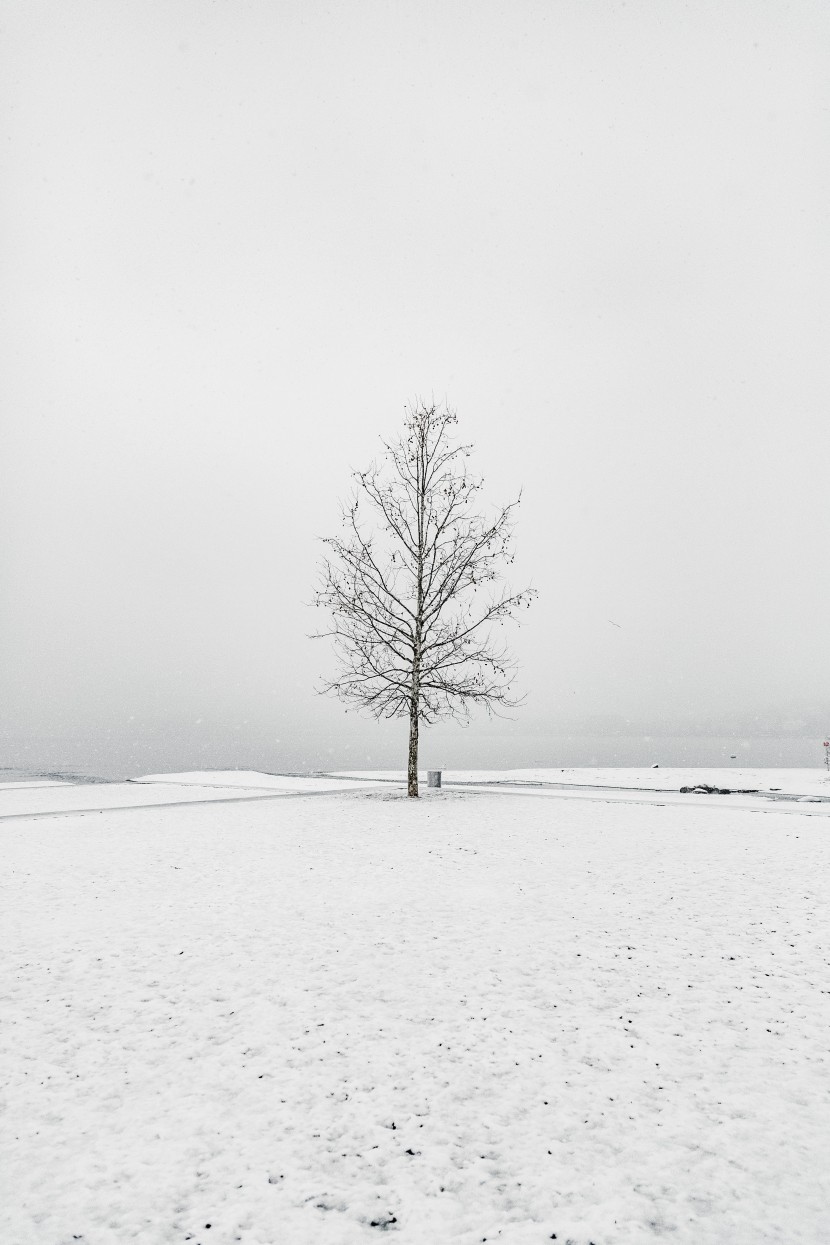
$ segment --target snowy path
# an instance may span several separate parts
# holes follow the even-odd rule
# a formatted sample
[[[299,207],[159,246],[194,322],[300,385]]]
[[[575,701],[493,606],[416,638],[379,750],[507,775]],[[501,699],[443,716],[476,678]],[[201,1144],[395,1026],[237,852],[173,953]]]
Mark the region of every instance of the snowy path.
[[[153,808],[3,825],[3,1089],[0,1236],[5,1245],[98,1245],[236,1242],[248,1245],[352,1245],[389,1231],[408,1245],[562,1242],[633,1245],[664,1238],[680,1245],[819,1245],[830,1240],[826,1154],[830,1140],[830,971],[826,906],[830,837],[821,819],[689,806],[653,807],[452,791],[415,803],[388,789],[301,800]]]
[[[405,788],[405,779],[248,774],[214,776],[209,773],[156,776],[120,783],[17,783],[0,786],[0,821],[101,814],[105,811],[132,811],[145,807],[171,808],[184,804],[220,804],[303,796],[339,795],[346,791]],[[820,797],[771,796],[767,793],[719,795],[684,794],[676,790],[542,782],[512,782],[500,778],[481,782],[447,779],[444,788],[481,794],[510,795],[664,807],[673,804],[693,809],[740,809],[753,812],[830,817],[830,799],[824,794]],[[432,797],[433,793],[422,783],[422,796]]]
[[[19,783],[0,786],[0,822],[20,818],[61,817],[73,814],[96,814],[116,810],[129,811],[151,806],[163,808],[187,804],[217,804],[255,800],[270,800],[301,795],[339,794],[346,790],[373,788],[381,785],[371,780],[350,780],[247,774],[234,781],[230,776],[214,782],[214,775],[202,774],[198,776],[174,775],[122,782],[33,784]]]
[[[726,808],[758,813],[795,814],[802,816],[817,816],[830,817],[830,799],[807,797],[810,802],[805,805],[792,798],[787,799],[762,795],[702,795],[672,791],[656,791],[610,788],[543,785],[534,786],[512,785],[506,782],[476,784],[466,781],[458,784],[449,779],[445,787],[484,793],[514,795],[558,799],[573,799],[605,804],[617,803],[663,807],[674,805],[688,809],[715,808],[722,812]]]
[[[637,768],[604,767],[598,768],[563,768],[474,771],[443,770],[445,785],[483,785],[500,787],[511,785],[524,789],[569,790],[584,792],[612,790],[648,794],[680,794],[680,787],[706,784],[735,791],[751,789],[768,798],[807,797],[830,800],[830,773],[824,766],[809,768],[689,768],[677,767]],[[391,771],[341,771],[340,777],[405,781],[405,775]]]

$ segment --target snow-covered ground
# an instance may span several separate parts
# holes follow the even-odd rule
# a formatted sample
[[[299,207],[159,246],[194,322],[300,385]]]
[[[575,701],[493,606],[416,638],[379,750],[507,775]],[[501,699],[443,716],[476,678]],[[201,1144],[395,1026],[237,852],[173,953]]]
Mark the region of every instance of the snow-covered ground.
[[[341,791],[346,787],[364,786],[366,780],[361,777],[357,783],[334,777],[268,774],[255,771],[199,771],[174,774],[148,775],[131,781],[146,784],[174,784],[183,786],[214,787],[242,787],[249,790],[256,790],[297,793],[304,792]]]
[[[611,788],[669,792],[679,791],[681,787],[705,785],[734,790],[755,790],[766,793],[798,794],[822,796],[830,800],[830,772],[825,768],[768,769],[750,768],[633,768],[599,767],[595,768],[557,768],[486,771],[443,770],[443,782],[448,783],[524,783]],[[405,775],[400,771],[346,771],[342,776],[404,781]]]
[[[3,1065],[0,1240],[6,1245],[122,1244],[352,1245],[388,1232],[408,1245],[675,1242],[679,1245],[818,1245],[829,1241],[830,985],[826,896],[830,846],[826,817],[683,803],[656,807],[449,788],[417,803],[390,785],[306,798],[142,808],[3,822]],[[74,787],[49,794],[102,799],[108,787]]]
[[[221,788],[202,792],[198,788],[170,783],[147,785],[114,782],[97,784],[65,783],[57,785],[29,786],[22,784],[10,785],[0,789],[0,818],[71,810],[86,811],[110,810],[176,802],[183,803],[202,800],[206,798],[237,797],[242,793],[240,788]],[[257,797],[263,794],[261,790],[253,789],[246,793]]]
[[[523,781],[666,791],[675,791],[684,786],[705,785],[734,790],[780,791],[785,794],[810,794],[830,797],[830,774],[825,768],[775,769],[740,768],[630,768],[599,767],[595,768],[548,769],[503,771],[498,774],[499,781]],[[492,772],[466,771],[449,775],[457,780],[473,781],[493,778]]]
[[[97,815],[104,810],[127,809],[143,806],[213,801],[266,798],[277,796],[333,792],[379,785],[367,781],[268,775],[247,771],[206,772],[149,776],[124,782],[98,783],[69,782],[59,783],[9,783],[0,786],[0,822],[4,818],[75,810]]]

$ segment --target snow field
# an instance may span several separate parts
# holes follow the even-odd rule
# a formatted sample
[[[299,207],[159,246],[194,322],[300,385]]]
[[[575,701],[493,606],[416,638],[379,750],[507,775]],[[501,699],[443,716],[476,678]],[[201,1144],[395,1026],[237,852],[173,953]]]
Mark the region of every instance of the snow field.
[[[348,789],[363,788],[370,784],[363,780],[350,782],[345,779],[328,777],[320,775],[294,775],[268,774],[256,771],[233,770],[229,771],[197,771],[181,773],[150,775],[134,779],[132,783],[145,784],[173,784],[186,787],[217,788],[243,788],[247,791],[258,790],[272,790],[278,793],[304,793],[330,791],[341,792]]]
[[[594,768],[554,768],[474,771],[443,770],[444,782],[519,784],[524,783],[611,788],[626,791],[632,790],[678,792],[682,786],[692,787],[702,784],[733,790],[754,789],[760,793],[779,792],[783,794],[813,795],[830,799],[830,772],[824,767],[801,768],[695,767],[624,768],[607,766]],[[406,782],[404,771],[342,771],[344,777],[357,776]],[[422,781],[426,783],[426,773],[422,773]]]
[[[567,1241],[611,1245],[667,1238],[682,1245],[828,1242],[826,1155],[830,1136],[830,978],[824,897],[830,852],[824,820],[729,810],[608,805],[446,791],[416,804],[389,791],[350,793],[325,799],[142,810],[4,825],[4,1069],[1,1239],[9,1245],[242,1242],[246,1245],[352,1245],[389,1233],[410,1244]]]
[[[163,803],[180,802],[184,803],[206,798],[237,797],[241,795],[259,796],[264,793],[258,789],[241,789],[234,787],[204,791],[196,787],[170,783],[147,785],[129,782],[100,784],[74,783],[36,786],[20,784],[0,790],[0,818],[55,812],[83,811],[96,816],[105,810]]]
[[[82,782],[44,783],[19,783],[0,785],[0,818],[77,811],[96,816],[108,809],[130,809],[140,806],[276,797],[304,794],[338,793],[351,789],[363,789],[375,785],[362,780],[331,779],[311,777],[266,775],[248,771],[212,772],[190,774],[150,776],[129,781],[91,784]]]

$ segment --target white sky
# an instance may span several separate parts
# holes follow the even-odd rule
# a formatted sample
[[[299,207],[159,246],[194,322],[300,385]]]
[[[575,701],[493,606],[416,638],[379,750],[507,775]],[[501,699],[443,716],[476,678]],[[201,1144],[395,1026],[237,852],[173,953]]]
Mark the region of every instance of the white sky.
[[[3,590],[1,626],[4,764],[81,762],[94,749],[102,765],[171,766],[347,763],[343,740],[366,741],[374,761],[404,762],[396,730],[384,736],[313,694],[326,651],[307,640],[318,536],[333,531],[350,468],[365,465],[417,394],[450,400],[496,502],[524,488],[515,582],[532,578],[541,596],[516,642],[529,704],[512,729],[516,739],[591,715],[630,717],[658,732],[683,718],[829,704],[827,407],[830,10],[820,3],[263,3],[2,3],[2,107]]]

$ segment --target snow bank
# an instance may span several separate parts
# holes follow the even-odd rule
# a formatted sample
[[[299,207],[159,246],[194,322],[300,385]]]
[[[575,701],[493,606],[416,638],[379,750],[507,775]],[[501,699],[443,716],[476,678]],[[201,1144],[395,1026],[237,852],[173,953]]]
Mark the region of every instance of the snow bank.
[[[679,1245],[816,1245],[827,1241],[830,999],[825,898],[830,842],[823,822],[798,815],[630,806],[453,791],[416,803],[388,788],[334,798],[203,805],[4,825],[3,1126],[1,1240],[17,1245],[124,1244],[361,1245],[387,1231],[404,1245],[543,1244],[637,1245],[663,1237]]]
[[[341,790],[365,786],[365,779],[350,782],[346,779],[328,776],[278,775],[259,772],[230,770],[226,771],[201,771],[181,773],[148,775],[130,781],[145,784],[161,783],[208,788],[215,787],[230,788],[239,786],[251,790],[255,789],[294,792],[330,791]]]
[[[32,788],[49,787],[60,787],[68,784],[66,780],[32,779],[20,779],[0,782],[0,791]]]

